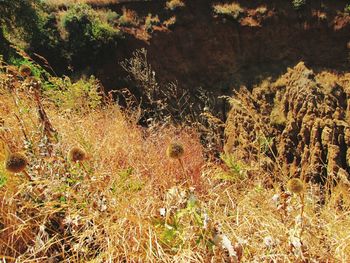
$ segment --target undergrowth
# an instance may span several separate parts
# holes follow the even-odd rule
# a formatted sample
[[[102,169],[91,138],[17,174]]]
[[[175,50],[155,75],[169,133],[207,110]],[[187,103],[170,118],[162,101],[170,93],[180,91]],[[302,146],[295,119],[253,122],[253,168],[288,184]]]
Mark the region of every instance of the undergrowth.
[[[205,151],[210,156],[207,144],[201,144],[197,125],[175,125],[170,122],[152,121],[147,128],[138,125],[140,113],[132,107],[122,108],[103,94],[97,81],[93,78],[83,81],[74,82],[66,78],[45,78],[20,76],[18,68],[1,63],[0,78],[0,140],[0,259],[6,262],[226,262],[344,262],[350,261],[350,225],[349,208],[338,203],[349,195],[347,181],[333,188],[323,204],[320,185],[306,183],[304,195],[288,192],[285,183],[289,179],[280,174],[270,174],[258,169],[257,162],[238,159],[235,153],[222,153],[222,162],[216,158],[204,158]],[[4,164],[10,154],[20,152],[29,160],[24,171],[14,174],[7,170]],[[263,136],[258,145],[260,154],[267,154],[271,139]],[[179,144],[181,155],[166,154],[167,146],[175,142]],[[149,79],[140,79],[149,84],[149,103],[153,103],[151,93],[159,87]],[[79,152],[79,157],[72,158],[71,149]],[[212,124],[217,120],[212,116]]]

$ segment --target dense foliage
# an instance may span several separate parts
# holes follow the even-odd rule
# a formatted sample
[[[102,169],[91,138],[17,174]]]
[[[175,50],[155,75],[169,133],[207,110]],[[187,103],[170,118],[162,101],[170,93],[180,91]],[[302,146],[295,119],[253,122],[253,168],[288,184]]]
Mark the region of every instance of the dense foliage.
[[[76,66],[82,66],[89,62],[93,62],[106,51],[116,46],[117,40],[120,36],[119,30],[115,29],[109,24],[100,20],[96,12],[88,4],[78,4],[72,6],[63,17],[62,22],[63,27],[68,34],[67,40],[72,60]]]
[[[0,2],[0,21],[2,25],[0,32],[0,53],[8,60],[12,61],[18,57],[12,49],[11,53],[10,42],[6,39],[11,39],[12,44],[18,47],[26,49],[30,53],[36,53],[45,58],[50,58],[50,63],[60,71],[70,63],[75,69],[80,69],[88,63],[97,62],[102,60],[106,54],[106,50],[109,52],[112,48],[116,47],[117,41],[121,36],[120,32],[107,18],[105,22],[99,17],[98,13],[87,4],[75,4],[70,6],[67,11],[63,13],[62,17],[58,16],[56,10],[52,9],[43,2],[36,0],[24,0],[16,1],[4,0]]]

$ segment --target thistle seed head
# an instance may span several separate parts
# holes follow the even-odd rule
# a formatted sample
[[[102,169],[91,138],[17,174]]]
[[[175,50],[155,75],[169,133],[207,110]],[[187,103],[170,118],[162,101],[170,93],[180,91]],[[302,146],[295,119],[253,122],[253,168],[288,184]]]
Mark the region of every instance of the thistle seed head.
[[[6,170],[13,173],[19,173],[23,171],[26,167],[28,163],[26,156],[20,153],[11,153],[8,157],[5,163]]]
[[[297,178],[292,178],[294,179],[290,179],[287,184],[287,189],[291,192],[297,194],[302,193],[304,190],[304,184],[301,180]]]
[[[74,147],[69,151],[68,158],[69,160],[73,162],[84,161],[86,158],[86,152],[82,149],[78,147]]]
[[[182,144],[176,143],[170,143],[166,151],[167,156],[170,158],[176,159],[180,159],[184,154],[184,146],[183,148]]]

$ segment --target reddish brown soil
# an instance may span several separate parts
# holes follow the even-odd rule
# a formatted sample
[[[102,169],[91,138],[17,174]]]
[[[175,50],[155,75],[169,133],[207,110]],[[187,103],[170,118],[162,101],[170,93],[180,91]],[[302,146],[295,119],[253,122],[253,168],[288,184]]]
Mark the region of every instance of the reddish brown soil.
[[[125,77],[125,73],[117,63],[122,60],[131,56],[132,51],[145,46],[149,54],[149,60],[157,74],[157,78],[161,83],[177,80],[180,86],[190,89],[203,87],[214,91],[218,94],[229,93],[233,85],[246,84],[250,85],[266,76],[277,76],[286,70],[286,66],[291,66],[301,60],[313,69],[324,68],[346,70],[349,66],[350,17],[342,12],[347,1],[307,1],[308,5],[301,11],[295,11],[289,1],[276,0],[268,1],[238,1],[245,10],[237,20],[213,15],[212,5],[219,1],[199,0],[186,0],[186,7],[173,11],[165,10],[165,1],[135,2],[111,5],[110,8],[119,11],[124,7],[134,10],[138,13],[139,17],[144,17],[149,13],[158,14],[161,22],[175,15],[177,20],[176,24],[168,31],[164,30],[155,30],[149,39],[140,40],[140,34],[139,30],[128,30],[125,40],[121,42],[115,56],[111,56],[109,60],[96,70],[98,76],[103,82],[107,89],[118,88],[121,79]],[[262,13],[257,10],[262,7],[266,7],[266,11]]]

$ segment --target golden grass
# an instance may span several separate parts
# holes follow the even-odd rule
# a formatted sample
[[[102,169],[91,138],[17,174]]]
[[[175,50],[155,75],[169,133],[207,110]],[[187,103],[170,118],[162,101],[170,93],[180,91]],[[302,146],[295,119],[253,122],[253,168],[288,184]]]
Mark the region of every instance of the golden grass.
[[[0,115],[4,122],[0,129],[1,140],[13,151],[26,150],[30,161],[28,172],[33,180],[28,182],[21,174],[15,175],[6,172],[2,163],[0,167],[0,176],[8,179],[0,189],[0,259],[11,261],[16,258],[19,262],[46,262],[52,259],[64,262],[222,262],[227,256],[221,245],[216,243],[215,225],[220,222],[223,233],[237,249],[242,247],[242,262],[348,262],[350,258],[350,219],[349,206],[339,205],[340,197],[335,190],[324,205],[320,205],[320,187],[309,183],[305,194],[304,231],[300,238],[300,202],[297,196],[283,197],[277,181],[275,188],[267,187],[270,175],[257,170],[254,164],[247,164],[243,171],[247,174],[238,180],[218,179],[218,174],[226,174],[226,179],[235,176],[225,164],[204,161],[202,154],[203,147],[199,142],[199,136],[193,128],[158,125],[148,128],[137,125],[132,112],[122,110],[117,106],[110,104],[82,112],[63,109],[55,105],[45,96],[41,99],[51,123],[57,131],[57,139],[51,138],[52,145],[48,145],[37,114],[37,106],[32,97],[32,91],[20,81],[2,74],[0,93]],[[177,161],[168,158],[165,153],[168,145],[174,141],[181,142],[185,150],[182,160],[186,171],[182,170]],[[73,163],[66,159],[67,153],[76,145],[87,151],[87,159],[80,163]],[[33,144],[25,147],[24,132]],[[51,157],[47,155],[47,147],[53,148]],[[5,155],[3,146],[0,153],[3,163]],[[16,89],[8,89],[13,83]],[[342,195],[349,193],[343,190]]]

